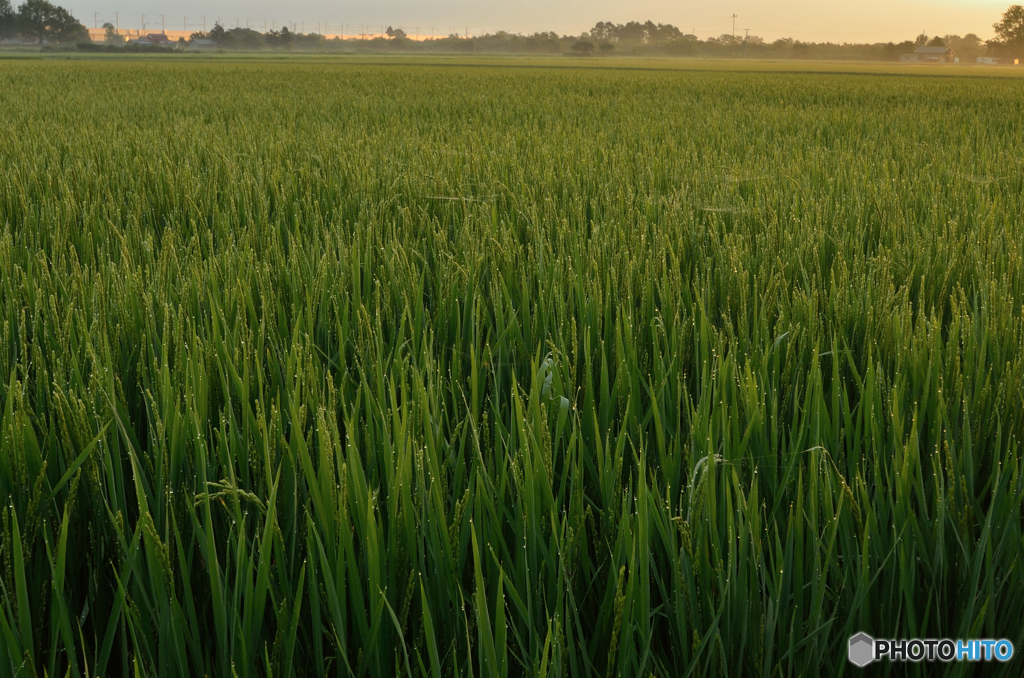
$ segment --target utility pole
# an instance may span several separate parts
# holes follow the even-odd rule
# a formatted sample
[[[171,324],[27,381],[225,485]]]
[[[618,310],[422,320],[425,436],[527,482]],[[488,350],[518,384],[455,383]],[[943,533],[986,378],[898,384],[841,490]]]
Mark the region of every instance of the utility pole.
[[[161,15],[162,27],[162,31],[165,35],[166,33],[166,26],[165,15]]]
[[[206,33],[206,16],[202,17],[203,21],[203,30],[204,36]]]
[[[735,14],[731,15],[732,20],[733,24],[732,33],[732,37],[735,38],[735,26],[736,18],[739,16],[734,13]]]
[[[145,16],[143,13],[142,17],[141,22],[142,20],[142,30],[145,31],[146,25],[145,20]]]
[[[749,27],[744,29],[745,33],[744,42],[744,59],[748,58],[747,57],[747,49],[749,34]]]
[[[116,11],[115,14],[115,27],[119,34],[119,15]]]
[[[98,28],[98,12],[94,12],[94,28]]]

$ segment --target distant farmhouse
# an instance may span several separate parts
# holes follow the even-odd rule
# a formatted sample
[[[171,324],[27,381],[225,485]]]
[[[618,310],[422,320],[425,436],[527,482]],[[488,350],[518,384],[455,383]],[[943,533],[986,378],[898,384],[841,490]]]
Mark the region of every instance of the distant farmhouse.
[[[919,63],[953,63],[955,58],[954,51],[950,48],[942,46],[920,46],[911,54],[904,54],[900,55],[900,62]]]
[[[212,39],[200,38],[191,40],[188,46],[189,51],[199,51],[214,50],[218,48],[218,44]]]
[[[141,47],[154,47],[177,48],[177,42],[172,40],[164,33],[152,33],[127,41],[131,45],[138,45]]]

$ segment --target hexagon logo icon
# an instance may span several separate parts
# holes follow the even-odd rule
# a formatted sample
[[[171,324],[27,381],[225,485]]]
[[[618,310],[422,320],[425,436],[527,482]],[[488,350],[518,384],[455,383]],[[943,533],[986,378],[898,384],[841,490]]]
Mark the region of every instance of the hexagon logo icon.
[[[859,667],[863,667],[872,662],[874,658],[874,639],[866,634],[861,632],[849,638],[848,654],[848,658],[850,662]]]

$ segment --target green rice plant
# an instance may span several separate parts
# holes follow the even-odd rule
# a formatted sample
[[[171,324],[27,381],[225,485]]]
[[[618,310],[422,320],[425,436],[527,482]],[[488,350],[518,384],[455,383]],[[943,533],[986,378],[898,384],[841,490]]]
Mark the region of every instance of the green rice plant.
[[[847,637],[1006,637],[1023,648],[1024,480],[1024,183],[1018,78],[682,69],[551,68],[551,62],[147,61],[14,61],[0,71],[0,624],[0,675],[629,676],[844,675]],[[1019,663],[876,665],[877,674],[1020,675]]]

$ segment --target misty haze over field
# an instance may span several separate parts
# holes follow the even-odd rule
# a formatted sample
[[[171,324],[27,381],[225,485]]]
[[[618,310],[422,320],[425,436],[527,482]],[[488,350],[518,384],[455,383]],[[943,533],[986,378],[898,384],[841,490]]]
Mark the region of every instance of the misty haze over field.
[[[307,31],[318,22],[337,33],[345,23],[350,32],[358,32],[360,24],[401,26],[407,32],[465,33],[556,31],[565,34],[578,34],[600,21],[623,22],[648,19],[673,24],[704,38],[732,32],[734,26],[731,15],[736,14],[735,29],[742,36],[744,28],[768,40],[784,37],[821,42],[896,42],[923,31],[931,35],[975,33],[986,38],[992,34],[991,25],[1006,4],[967,0],[914,1],[906,0],[864,0],[857,2],[834,0],[734,0],[730,2],[676,2],[668,0],[552,0],[523,0],[514,4],[495,0],[393,0],[337,3],[326,0],[297,0],[288,4],[266,0],[146,0],[94,0],[86,4],[79,0],[69,7],[88,27],[118,18],[121,28],[142,28],[143,17],[148,27],[180,28],[187,23],[190,29],[201,28],[203,15],[209,27],[218,19],[227,27],[270,24],[305,23]]]

